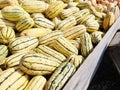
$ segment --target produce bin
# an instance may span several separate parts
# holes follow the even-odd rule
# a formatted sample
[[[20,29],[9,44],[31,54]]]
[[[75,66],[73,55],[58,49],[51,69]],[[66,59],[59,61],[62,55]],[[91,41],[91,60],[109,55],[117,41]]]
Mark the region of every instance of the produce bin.
[[[86,90],[88,87],[90,83],[90,82],[95,74],[97,69],[98,68],[100,63],[105,51],[107,48],[110,42],[119,28],[120,26],[120,16],[115,22],[109,29],[106,34],[105,34],[103,38],[94,49],[91,53],[85,60],[81,66],[79,67],[75,73],[66,84],[63,89],[64,90]]]

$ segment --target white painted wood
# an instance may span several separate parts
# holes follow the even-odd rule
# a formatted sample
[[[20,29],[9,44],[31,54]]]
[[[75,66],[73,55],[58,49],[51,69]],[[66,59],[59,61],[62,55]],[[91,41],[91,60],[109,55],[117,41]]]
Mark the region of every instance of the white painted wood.
[[[86,90],[88,87],[90,83],[90,82],[94,75],[96,70],[97,70],[97,68],[101,60],[101,56],[102,57],[110,42],[117,31],[120,27],[120,16],[107,32],[103,38],[99,43],[94,49],[91,54],[87,57],[83,63],[78,69],[75,73],[67,83],[64,87],[63,90]]]

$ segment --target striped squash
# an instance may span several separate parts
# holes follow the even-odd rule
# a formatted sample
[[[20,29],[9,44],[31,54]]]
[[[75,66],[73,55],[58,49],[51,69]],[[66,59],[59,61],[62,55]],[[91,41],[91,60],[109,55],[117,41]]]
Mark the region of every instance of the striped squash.
[[[84,0],[72,0],[75,2],[79,2]]]
[[[61,0],[66,3],[74,1],[72,0]]]
[[[87,15],[82,19],[81,20],[80,22],[79,20],[80,24],[84,24],[86,21],[91,20],[95,20],[95,16],[92,14],[88,14],[90,15]]]
[[[5,45],[0,45],[0,65],[3,64],[4,64],[5,60],[4,60],[8,54],[8,47]]]
[[[52,29],[54,29],[55,25],[53,22],[48,19],[44,17],[36,17],[38,18],[34,18],[35,26],[36,27],[38,28],[41,27]]]
[[[53,43],[53,47],[56,48],[54,49],[61,53],[67,57],[68,57],[73,54],[76,54],[77,56],[78,52],[78,51],[76,47],[69,42],[66,38],[62,37],[60,38],[59,38]]]
[[[63,20],[64,19],[68,17],[71,16],[75,13],[79,11],[79,8],[77,7],[72,7],[65,9],[61,12],[60,16]]]
[[[0,9],[0,18],[4,18],[3,17]]]
[[[75,40],[69,40],[69,42],[75,46],[79,51],[80,49],[80,43]]]
[[[111,8],[111,12],[113,12],[115,16],[114,15],[115,19],[116,20],[120,15],[120,11],[118,6],[113,7]]]
[[[52,19],[52,21],[55,25],[55,27],[59,25],[58,24],[62,21],[61,20],[59,17],[56,17]]]
[[[105,9],[103,5],[101,4],[97,4],[95,7],[96,11],[101,12],[105,11]]]
[[[0,0],[0,8],[3,8],[7,6],[15,5],[19,6],[18,1],[16,0]]]
[[[68,40],[74,39],[78,37],[85,32],[86,32],[86,27],[83,25],[79,25],[75,26],[69,29],[63,31],[64,35],[65,38],[70,39]]]
[[[57,30],[59,30],[63,31],[68,29],[76,25],[76,20],[74,16],[71,16],[67,18],[60,22],[56,27]]]
[[[83,9],[79,11],[73,14],[73,15],[75,18],[77,22],[77,24],[80,24],[81,21],[84,20],[85,17],[90,14],[90,13],[89,9]]]
[[[68,2],[68,4],[67,8],[73,7],[77,7],[78,2]]]
[[[54,42],[54,41],[60,37],[63,37],[63,32],[62,32],[58,30],[54,30],[56,31],[52,31],[52,32],[45,35],[41,37],[39,37],[39,44],[42,45],[42,44],[45,45],[49,45]]]
[[[18,37],[13,40],[9,43],[9,47],[12,53],[14,53],[26,51],[28,50],[28,51],[32,49],[33,49],[38,46],[38,39],[36,37],[26,36],[21,36],[23,37]]]
[[[66,62],[65,62],[61,64],[55,71],[49,79],[47,83],[46,82],[45,90],[62,90],[62,88],[69,78],[72,76],[76,69],[74,65],[70,63]]]
[[[22,57],[27,54],[30,53],[36,53],[31,50],[30,51],[26,51],[13,54],[9,56],[5,59],[5,64],[6,68],[10,68],[13,67],[18,66],[20,62]]]
[[[101,12],[105,11],[105,7],[101,4],[97,4],[95,7],[96,11]]]
[[[9,44],[14,38],[15,40],[15,31],[12,29],[13,28],[8,26],[3,28],[0,30],[0,43],[7,44]]]
[[[32,13],[31,16],[34,20],[36,18],[43,17],[44,19],[44,14],[42,13]]]
[[[87,31],[89,32],[93,32],[99,30],[99,26],[100,27],[98,22],[96,21],[98,20],[89,20],[91,19],[87,20],[85,23],[86,28],[87,26]]]
[[[57,1],[58,0],[44,0],[49,4],[50,4]]]
[[[91,6],[91,9],[92,13],[97,17],[95,18],[103,19],[105,15],[105,13],[103,12],[97,12],[95,8],[96,7]]]
[[[72,55],[66,59],[66,62],[70,62],[71,63],[77,68],[81,65],[84,59],[82,55]]]
[[[21,60],[19,67],[21,70],[30,75],[47,75],[53,73],[54,70],[60,65],[59,60],[58,60],[51,58],[48,57],[41,54],[28,54],[24,56],[23,57]]]
[[[93,14],[98,18],[102,19],[104,15],[102,14],[104,13],[98,12],[97,12],[95,8],[92,4],[91,1],[82,1],[84,2],[80,2],[77,4],[77,8],[78,7],[81,9],[89,9],[92,14]]]
[[[43,45],[39,45],[36,49],[36,52],[39,53],[40,53],[46,56],[57,59],[58,60],[61,62],[65,61],[66,59],[66,57],[62,54],[58,52],[53,49],[52,49],[47,46]]]
[[[90,8],[91,5],[92,7],[92,5],[91,1],[81,1],[83,2],[79,2],[77,5],[77,7],[81,8],[79,9]]]
[[[13,27],[11,28],[15,29],[15,23],[11,21],[7,20],[3,18],[1,18],[3,22],[4,22],[6,26]]]
[[[4,8],[1,10],[1,12],[2,14],[5,19],[12,21],[18,21],[25,18],[25,17],[29,17],[30,15],[25,11],[23,11],[25,10],[18,6],[8,6]]]
[[[104,20],[101,19],[97,20],[97,21],[99,25],[99,28],[102,29],[103,29],[103,21]]]
[[[0,89],[3,90],[23,90],[26,86],[29,80],[29,76],[21,71],[22,70],[14,68],[10,68],[6,70],[1,73],[0,74]]]
[[[23,0],[21,4],[21,7],[26,11],[29,13],[32,13],[43,12],[48,8],[48,4],[43,1],[33,0]]]
[[[23,90],[43,90],[44,87],[47,81],[45,77],[41,76],[34,76],[29,82],[25,89]]]
[[[96,31],[92,33],[91,34],[91,39],[94,44],[96,44],[100,42],[104,34],[104,33],[100,31]]]
[[[45,15],[49,18],[53,18],[57,16],[62,12],[64,7],[64,3],[61,1],[58,1],[51,3],[48,8],[45,12]]]
[[[1,19],[0,20],[0,29],[4,27],[6,27],[6,26],[5,22]]]
[[[33,28],[27,29],[21,32],[20,35],[21,36],[27,36],[40,37],[45,35],[53,31],[51,29],[43,28],[44,27],[40,27],[38,28]]]
[[[86,32],[80,36],[81,48],[81,52],[82,56],[86,57],[90,54],[93,49],[93,47],[90,35],[88,35],[90,34]]]
[[[22,31],[26,29],[32,28],[34,26],[34,22],[32,18],[26,18],[24,19],[23,19],[19,21],[16,23],[16,27],[17,31],[21,32]]]

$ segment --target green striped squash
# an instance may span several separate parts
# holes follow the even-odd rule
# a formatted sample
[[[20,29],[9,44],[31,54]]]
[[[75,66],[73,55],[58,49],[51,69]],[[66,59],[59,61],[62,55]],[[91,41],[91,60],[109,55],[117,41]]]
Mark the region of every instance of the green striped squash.
[[[65,62],[61,64],[55,71],[49,79],[47,83],[46,82],[45,90],[62,90],[62,88],[70,77],[72,76],[76,69],[74,65],[73,64],[68,62]]]
[[[89,32],[93,32],[99,30],[99,26],[100,26],[97,20],[87,20],[85,23],[86,28],[87,26],[87,31]]]
[[[24,9],[18,6],[8,6],[4,7],[1,11],[2,14],[5,19],[12,21],[18,21],[26,17],[27,17],[31,16],[25,11],[24,10]]]
[[[72,55],[66,59],[66,61],[71,63],[77,68],[81,65],[84,59],[85,58],[81,55],[76,55],[74,54]]]
[[[79,11],[79,8],[77,7],[72,7],[65,9],[61,12],[60,16],[63,20],[64,19],[68,17],[71,16],[75,13]]]
[[[86,21],[91,20],[95,20],[95,16],[92,14],[88,14],[90,15],[86,15],[80,22],[79,20],[80,24],[85,24]]]
[[[61,0],[66,3],[73,1],[74,0]]]
[[[45,12],[46,17],[51,18],[53,18],[57,16],[62,12],[64,7],[64,3],[61,1],[57,1],[52,3],[51,3]]]
[[[69,2],[67,8],[73,7],[77,7],[78,2]]]
[[[55,28],[61,21],[60,17],[56,17],[52,19],[52,21],[55,25]]]
[[[71,28],[64,31],[63,30],[64,36],[65,38],[70,39],[68,40],[74,39],[78,37],[85,32],[86,32],[86,27],[83,25],[78,25],[76,26],[75,26]]]
[[[49,4],[50,4],[57,1],[58,0],[44,0]]]
[[[16,23],[16,27],[17,31],[21,32],[22,31],[26,29],[32,28],[34,26],[34,22],[32,18],[26,18],[24,19],[23,19],[19,21]]]
[[[36,17],[38,18],[34,18],[35,26],[35,27],[39,27],[37,28],[41,27],[45,28],[54,29],[55,25],[53,22],[48,19],[44,17]]]
[[[36,18],[43,17],[44,19],[44,14],[42,13],[32,13],[31,16],[34,20]]]
[[[91,5],[92,7],[92,5],[91,1],[82,1],[84,2],[79,2],[77,5],[77,7],[81,8],[79,9],[90,8]]]
[[[85,2],[80,2],[77,4],[77,8],[78,7],[81,9],[85,9],[85,8],[89,9],[91,13],[92,13],[98,18],[103,19],[104,14],[101,12],[97,12],[97,11],[93,5],[92,5],[91,1],[83,1]]]
[[[26,11],[29,13],[40,13],[45,11],[48,7],[47,3],[43,2],[45,1],[32,0],[23,0],[21,4],[21,7]]]
[[[59,60],[54,59],[46,56],[42,54],[28,54],[24,56],[23,56],[20,63],[19,68],[26,73],[30,75],[46,75],[54,73],[53,72],[60,64]]]
[[[7,26],[7,27],[2,28],[0,31],[0,43],[7,44],[8,44],[13,40],[15,39],[15,32],[12,27]]]
[[[90,14],[90,13],[89,9],[83,9],[79,11],[73,14],[73,15],[75,18],[77,22],[77,24],[80,24],[82,20],[84,20],[86,16]]]
[[[79,51],[80,49],[80,43],[75,40],[69,40],[69,42],[75,46]]]
[[[36,48],[36,52],[39,53],[40,53],[46,56],[57,59],[58,60],[61,62],[65,61],[66,59],[66,57],[62,54],[51,48],[45,45],[40,45]]]
[[[23,52],[24,51],[28,51],[33,49],[38,46],[38,39],[36,37],[26,36],[21,36],[23,37],[18,37],[11,41],[9,45],[9,47],[12,53]]]
[[[0,65],[4,63],[6,61],[4,60],[8,54],[8,47],[5,45],[0,45]]]
[[[23,90],[26,86],[29,80],[29,76],[21,71],[22,70],[14,68],[10,68],[6,70],[1,73],[0,74],[0,89],[3,90]]]
[[[39,44],[42,45],[49,45],[54,42],[54,41],[60,37],[63,37],[63,32],[59,31],[61,30],[56,30],[54,31],[53,31],[47,34],[40,37],[39,38]]]
[[[93,49],[93,46],[90,35],[88,35],[90,34],[86,32],[80,36],[81,50],[81,52],[82,56],[86,57],[90,54]]]
[[[91,34],[91,39],[94,44],[96,44],[100,42],[104,34],[104,33],[100,31],[96,31],[92,33]]]
[[[76,20],[74,16],[71,16],[61,21],[56,27],[57,30],[59,30],[63,31],[68,29],[76,25]]]
[[[15,23],[4,18],[1,18],[1,19],[5,24],[5,25],[13,28],[14,30],[15,28]],[[1,23],[1,25],[2,25],[2,24]]]
[[[74,45],[70,43],[70,41],[63,37],[59,38],[53,43],[53,45],[54,49],[61,53],[67,57],[68,57],[73,54],[77,54],[76,55],[78,54],[78,50],[77,49]]]
[[[6,26],[5,22],[1,19],[0,20],[0,29],[4,27],[6,27]]]
[[[114,14],[115,15],[115,19],[117,19],[119,17],[120,13],[119,7],[116,5],[116,6],[111,8],[111,10]]]
[[[47,81],[45,77],[43,76],[34,76],[29,82],[25,89],[23,90],[43,90],[45,85]]]
[[[34,51],[30,50],[31,51],[26,51],[13,54],[7,57],[6,56],[5,63],[6,68],[10,68],[13,67],[18,66],[20,62],[22,57],[27,54],[30,53],[36,53]]]

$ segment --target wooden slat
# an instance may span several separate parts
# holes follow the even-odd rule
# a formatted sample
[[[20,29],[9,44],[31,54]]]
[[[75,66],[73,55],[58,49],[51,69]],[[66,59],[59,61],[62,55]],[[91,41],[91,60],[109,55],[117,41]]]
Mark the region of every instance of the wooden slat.
[[[101,56],[102,57],[110,42],[115,34],[119,28],[120,24],[119,26],[120,20],[120,16],[116,21],[111,27],[100,42],[99,43],[94,49],[91,54],[87,57],[83,64],[78,69],[68,82],[63,89],[64,90],[86,90],[88,87],[90,83],[90,82],[92,79],[95,73],[95,71],[96,71],[99,64],[101,60]]]

